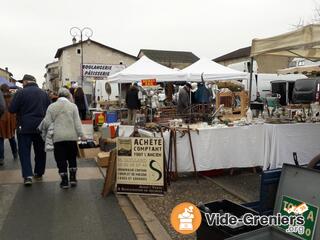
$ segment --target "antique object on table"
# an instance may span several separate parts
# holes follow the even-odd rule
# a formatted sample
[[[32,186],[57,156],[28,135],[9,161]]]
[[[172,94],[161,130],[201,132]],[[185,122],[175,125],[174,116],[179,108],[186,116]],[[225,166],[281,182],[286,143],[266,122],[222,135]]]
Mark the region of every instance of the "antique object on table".
[[[218,108],[222,103],[226,107],[231,107],[232,109],[232,114],[237,114],[241,116],[242,117],[246,115],[247,107],[248,109],[248,104],[249,100],[247,91],[242,91],[240,92],[230,92],[220,93],[218,92],[216,96],[216,108]]]

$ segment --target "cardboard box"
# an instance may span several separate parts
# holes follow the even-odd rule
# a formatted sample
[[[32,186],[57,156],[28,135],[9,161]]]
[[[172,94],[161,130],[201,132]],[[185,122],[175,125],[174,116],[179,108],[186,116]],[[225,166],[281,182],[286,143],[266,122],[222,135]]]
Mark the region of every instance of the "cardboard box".
[[[100,151],[100,147],[96,147],[98,148],[87,148],[79,149],[79,152],[80,158],[84,158],[88,159],[97,158],[98,154],[101,150]]]
[[[98,153],[97,162],[98,166],[103,167],[107,167],[109,166],[110,152],[100,152]]]

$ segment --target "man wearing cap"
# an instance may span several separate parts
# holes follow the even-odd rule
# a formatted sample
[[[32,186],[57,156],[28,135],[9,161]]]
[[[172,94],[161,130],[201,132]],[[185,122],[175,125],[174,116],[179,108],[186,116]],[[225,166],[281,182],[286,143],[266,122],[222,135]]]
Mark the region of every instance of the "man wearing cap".
[[[40,89],[36,83],[36,79],[31,75],[25,74],[22,80],[18,81],[23,84],[23,89],[19,91],[15,94],[8,111],[17,114],[17,133],[19,154],[24,182],[25,185],[31,185],[33,175],[35,179],[40,180],[45,171],[46,159],[46,154],[44,150],[44,143],[40,134],[37,128],[45,116],[48,107],[50,103],[50,99],[46,93]],[[35,159],[34,173],[32,170],[31,157],[31,145],[33,144]]]
[[[187,109],[186,108],[190,106],[190,91],[192,87],[190,83],[186,83],[184,87],[180,89],[178,97],[177,112],[181,114],[186,112]]]

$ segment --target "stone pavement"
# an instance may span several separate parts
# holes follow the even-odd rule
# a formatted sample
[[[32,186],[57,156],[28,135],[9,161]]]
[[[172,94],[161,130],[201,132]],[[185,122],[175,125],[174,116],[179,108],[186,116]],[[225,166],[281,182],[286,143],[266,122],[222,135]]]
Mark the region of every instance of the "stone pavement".
[[[22,239],[33,240],[67,239],[70,240],[93,239],[97,240],[102,239],[137,239],[120,207],[116,197],[112,194],[106,198],[102,198],[100,194],[103,186],[103,179],[94,161],[90,160],[79,160],[79,183],[77,187],[64,190],[59,188],[59,178],[54,160],[52,154],[49,154],[46,173],[42,182],[34,182],[33,186],[29,187],[25,187],[22,183],[19,163],[12,160],[7,141],[6,142],[5,166],[0,167],[0,240],[18,240]]]

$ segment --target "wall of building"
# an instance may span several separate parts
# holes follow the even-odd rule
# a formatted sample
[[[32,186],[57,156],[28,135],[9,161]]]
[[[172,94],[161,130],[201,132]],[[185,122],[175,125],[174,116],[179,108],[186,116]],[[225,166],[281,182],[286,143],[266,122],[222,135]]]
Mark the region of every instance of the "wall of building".
[[[9,82],[10,80],[10,74],[11,76],[10,72],[9,72],[5,70],[0,68],[0,77],[7,79]]]
[[[287,57],[275,56],[263,56],[259,57],[254,58],[253,72],[264,73],[275,73],[278,71],[277,70],[289,67],[289,65],[292,59]],[[216,62],[218,63],[236,70],[242,71],[249,72],[248,66],[250,66],[246,63],[250,63],[250,58],[248,57],[246,58],[240,58],[232,59],[224,61]]]
[[[46,66],[45,84],[44,86],[45,88],[54,91],[58,91],[58,90],[61,86],[61,79],[59,71],[59,63],[57,62],[53,62],[55,63],[51,63]]]
[[[238,63],[243,62],[249,61],[250,63],[250,58],[248,57],[244,57],[246,58],[240,58],[232,59],[224,61],[220,61],[216,63],[218,63],[225,66],[229,66],[229,65]]]
[[[86,64],[92,63],[101,64],[120,64],[121,61],[126,67],[130,65],[136,61],[136,59],[127,55],[111,49],[106,48],[91,42],[90,44],[84,41],[83,46],[83,63]],[[81,62],[81,53],[78,53],[78,49],[80,49],[80,45],[76,45],[75,47],[71,47],[64,50],[59,60],[59,64],[60,72],[62,83],[64,85],[69,81],[75,81],[80,82],[81,78],[80,66]],[[90,80],[89,78],[84,80]]]

